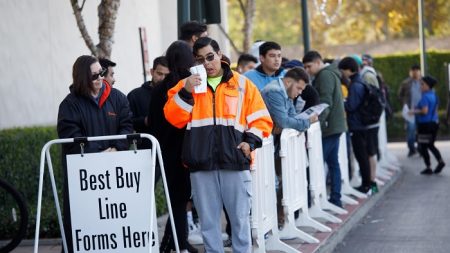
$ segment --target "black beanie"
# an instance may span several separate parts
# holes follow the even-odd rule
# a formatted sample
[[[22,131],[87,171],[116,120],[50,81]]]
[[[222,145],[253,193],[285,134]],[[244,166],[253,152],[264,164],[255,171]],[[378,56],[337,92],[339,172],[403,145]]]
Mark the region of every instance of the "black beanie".
[[[437,80],[433,77],[428,75],[423,77],[422,76],[422,81],[426,83],[431,89],[437,84]]]

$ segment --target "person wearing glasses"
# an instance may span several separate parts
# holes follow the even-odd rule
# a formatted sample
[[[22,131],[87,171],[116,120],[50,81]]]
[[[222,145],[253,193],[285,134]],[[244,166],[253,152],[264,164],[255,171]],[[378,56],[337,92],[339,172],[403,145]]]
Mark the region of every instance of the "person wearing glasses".
[[[217,42],[209,37],[199,38],[194,44],[193,51],[197,64],[203,64],[207,74],[207,90],[203,93],[197,93],[193,88],[201,84],[201,77],[197,74],[193,74],[186,78],[179,81],[173,88],[168,91],[168,100],[164,108],[164,113],[167,121],[177,128],[186,128],[182,150],[182,158],[183,162],[189,170],[193,197],[200,219],[202,236],[205,246],[205,252],[223,252],[221,228],[221,213],[223,205],[228,213],[231,223],[233,252],[242,253],[251,251],[250,221],[251,179],[250,171],[251,153],[254,149],[262,146],[262,138],[270,135],[273,123],[263,100],[256,86],[244,76],[231,70],[227,62],[221,61],[222,53]]]
[[[131,113],[126,96],[118,90],[103,81],[104,76],[106,71],[101,66],[97,58],[92,56],[84,55],[77,58],[72,69],[72,73],[73,81],[69,88],[70,92],[63,100],[59,107],[57,122],[57,132],[59,138],[91,137],[96,136],[128,134],[132,133],[133,129],[131,119]],[[72,238],[70,219],[70,212],[68,191],[67,170],[65,158],[67,154],[77,154],[81,153],[80,144],[76,143],[71,143],[62,145],[62,158],[64,182],[63,191],[63,205],[65,234],[67,238]],[[129,145],[127,140],[107,140],[86,143],[84,149],[84,153],[107,152],[122,150],[128,150]],[[68,239],[67,244],[70,252],[72,252],[72,240]]]

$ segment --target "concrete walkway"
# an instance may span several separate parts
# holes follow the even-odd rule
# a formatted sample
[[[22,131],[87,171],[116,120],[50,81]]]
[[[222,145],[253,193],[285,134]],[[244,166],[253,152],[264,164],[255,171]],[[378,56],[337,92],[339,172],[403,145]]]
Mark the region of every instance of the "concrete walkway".
[[[400,160],[403,166],[403,173],[398,181],[376,206],[372,209],[366,217],[358,224],[354,228],[336,249],[335,253],[379,253],[383,252],[407,253],[424,252],[445,253],[450,252],[450,148],[450,142],[438,142],[437,145],[447,165],[440,175],[420,175],[420,171],[425,167],[422,158],[417,155],[411,158],[406,158],[405,144],[391,144],[390,148]],[[434,156],[432,158],[433,169],[435,165]]]

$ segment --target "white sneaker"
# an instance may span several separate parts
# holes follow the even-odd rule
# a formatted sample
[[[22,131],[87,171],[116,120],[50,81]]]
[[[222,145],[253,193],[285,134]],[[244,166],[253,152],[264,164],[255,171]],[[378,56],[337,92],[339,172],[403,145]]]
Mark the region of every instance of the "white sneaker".
[[[188,238],[188,242],[193,245],[196,245],[203,244],[203,241],[200,228],[200,224],[196,223],[198,224],[190,224],[188,227],[189,233]]]
[[[203,241],[201,233],[201,227],[199,223],[195,223],[197,224],[192,224],[188,225],[189,230],[188,241],[190,244],[194,245],[198,245],[203,244]],[[222,235],[222,241],[225,241],[229,239],[229,237],[227,233],[223,232]]]

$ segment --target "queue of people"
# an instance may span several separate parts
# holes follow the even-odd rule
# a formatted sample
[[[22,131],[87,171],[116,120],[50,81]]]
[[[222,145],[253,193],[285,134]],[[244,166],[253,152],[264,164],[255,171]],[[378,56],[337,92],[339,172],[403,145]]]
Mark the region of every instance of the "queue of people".
[[[363,183],[356,189],[364,193],[376,193],[378,189],[375,181],[378,151],[377,139],[379,122],[365,123],[362,119],[362,105],[367,97],[367,84],[380,89],[380,79],[373,65],[373,58],[369,55],[347,57],[327,63],[317,51],[307,52],[302,60],[288,60],[283,63],[281,47],[278,43],[270,41],[258,43],[259,58],[245,53],[239,57],[236,71],[232,70],[228,59],[223,53],[215,40],[208,37],[206,25],[193,21],[181,26],[180,39],[169,46],[164,56],[155,58],[151,71],[152,79],[125,95],[113,87],[115,63],[107,59],[98,59],[92,56],[80,56],[73,65],[73,81],[69,88],[70,92],[59,106],[57,129],[59,138],[139,133],[150,133],[158,139],[161,147],[178,240],[178,245],[182,252],[198,252],[189,242],[189,228],[193,222],[192,213],[198,213],[202,240],[206,252],[223,252],[223,240],[221,224],[221,212],[226,211],[229,239],[225,246],[231,246],[234,252],[250,252],[252,242],[250,232],[251,184],[250,167],[253,151],[261,146],[264,138],[272,134],[275,139],[275,147],[283,128],[291,128],[304,133],[312,123],[319,121],[322,133],[322,145],[324,160],[328,166],[328,176],[330,184],[330,203],[342,208],[341,195],[341,169],[338,161],[339,139],[341,134],[347,132],[351,143],[348,150],[352,149],[360,168]],[[418,149],[424,160],[426,167],[422,174],[440,173],[446,165],[434,144],[438,128],[437,108],[439,104],[433,89],[437,82],[433,77],[416,75],[417,67],[413,66],[411,70],[411,78],[404,82],[400,92],[402,98],[416,122],[407,122],[409,155],[415,154],[415,130],[417,126]],[[99,141],[87,143],[84,152],[111,152],[129,149],[128,141]],[[170,220],[167,221],[160,251],[169,252],[175,249]],[[67,188],[67,176],[64,177],[64,220],[67,238],[71,238],[70,217]],[[194,65],[203,65],[207,74],[207,91],[198,94],[195,90],[203,81],[199,74],[191,74],[189,70]],[[307,120],[297,117],[301,112],[320,103],[329,105],[320,115],[313,114]],[[81,152],[78,144],[64,144],[63,149],[63,164],[66,155]],[[429,149],[439,162],[433,172],[430,166]],[[151,148],[151,143],[143,142],[138,145],[139,150]],[[278,184],[282,183],[280,163],[276,168]],[[278,203],[282,192],[279,186]],[[68,245],[71,250],[71,240],[67,240]]]

